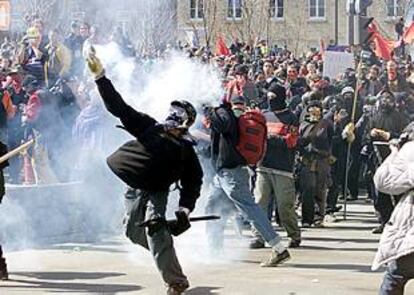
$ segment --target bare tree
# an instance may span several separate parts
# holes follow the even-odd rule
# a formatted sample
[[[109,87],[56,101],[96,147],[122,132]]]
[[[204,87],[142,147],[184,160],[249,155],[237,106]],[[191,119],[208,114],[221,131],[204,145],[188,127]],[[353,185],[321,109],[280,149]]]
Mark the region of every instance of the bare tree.
[[[306,38],[306,31],[308,15],[308,9],[303,9],[303,7],[307,7],[307,0],[295,0],[294,3],[294,7],[293,9],[296,13],[295,18],[289,19],[285,22],[285,31],[284,29],[285,36],[285,40],[289,40],[290,46],[295,54],[295,55],[301,50],[300,45]]]
[[[203,27],[205,39],[206,47],[210,48],[211,43],[214,32],[215,34],[217,20],[218,6],[218,0],[204,0],[203,7],[204,11],[203,12]]]
[[[26,0],[24,3],[26,8],[25,13],[25,20],[26,22],[30,22],[34,20],[35,18],[39,18],[43,21],[47,23],[51,21],[52,19],[56,21],[54,18],[54,14],[57,4],[57,0]]]
[[[175,41],[176,31],[177,28],[176,23],[177,12],[173,1],[165,0],[151,1],[153,0],[145,0],[140,2],[137,9],[131,18],[130,27],[131,36],[133,40],[137,40],[137,47],[146,50],[156,50],[162,48],[166,45]]]
[[[383,15],[386,15],[390,17],[404,17],[406,14],[410,6],[409,4],[413,1],[409,0],[383,0],[384,5],[382,5],[385,9],[385,14]]]

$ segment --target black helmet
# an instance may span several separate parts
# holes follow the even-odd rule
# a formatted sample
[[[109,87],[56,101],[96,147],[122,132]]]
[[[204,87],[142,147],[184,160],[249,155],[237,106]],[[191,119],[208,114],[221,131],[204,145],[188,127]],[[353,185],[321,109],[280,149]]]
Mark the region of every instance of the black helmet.
[[[183,108],[185,110],[188,117],[187,122],[186,120],[184,128],[185,127],[189,128],[190,127],[194,124],[196,118],[197,112],[194,106],[189,102],[185,100],[175,100],[171,102],[171,106],[175,106]]]
[[[22,87],[27,91],[25,92],[31,93],[35,91],[39,88],[40,88],[40,84],[38,80],[35,76],[31,75],[27,75],[22,82]]]

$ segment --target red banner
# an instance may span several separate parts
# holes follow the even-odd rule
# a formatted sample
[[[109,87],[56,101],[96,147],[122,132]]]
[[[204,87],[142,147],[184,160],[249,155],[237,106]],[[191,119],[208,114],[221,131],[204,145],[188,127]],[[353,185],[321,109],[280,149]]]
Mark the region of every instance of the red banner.
[[[222,36],[219,36],[218,40],[217,38],[216,49],[216,55],[222,56],[221,55],[227,56],[230,55],[230,51],[228,47],[227,47],[225,42]]]

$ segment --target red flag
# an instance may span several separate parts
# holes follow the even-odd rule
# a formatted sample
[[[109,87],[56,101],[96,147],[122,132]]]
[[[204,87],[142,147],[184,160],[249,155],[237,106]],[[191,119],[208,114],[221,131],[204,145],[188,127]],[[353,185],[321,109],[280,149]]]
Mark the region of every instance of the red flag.
[[[377,24],[373,23],[370,24],[370,29],[369,31],[373,33],[372,38],[371,36],[371,41],[375,43],[375,52],[376,56],[381,58],[385,60],[389,60],[392,59],[392,53],[395,47],[395,41],[391,40],[385,39],[379,31]]]
[[[226,45],[226,44],[222,36],[219,36],[218,40],[217,38],[216,49],[216,55],[220,55],[229,56],[231,54],[229,49]]]
[[[414,38],[414,22],[412,22],[410,26],[410,27],[407,28],[404,33],[403,38],[405,44],[411,44],[413,42]]]
[[[375,54],[379,57],[385,60],[391,60],[392,58],[392,53],[394,49],[394,45],[395,43],[394,41],[385,39],[381,34],[378,33],[373,36],[373,41],[375,44]]]

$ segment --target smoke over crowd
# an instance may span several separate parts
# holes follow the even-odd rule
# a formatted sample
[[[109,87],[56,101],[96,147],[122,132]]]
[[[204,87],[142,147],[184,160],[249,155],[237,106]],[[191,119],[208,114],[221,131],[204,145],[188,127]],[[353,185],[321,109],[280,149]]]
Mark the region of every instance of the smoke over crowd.
[[[8,195],[0,209],[0,230],[4,246],[12,248],[24,248],[50,242],[69,242],[73,239],[80,241],[92,241],[105,234],[122,234],[123,201],[122,196],[125,186],[111,175],[106,165],[106,158],[121,144],[130,138],[124,130],[116,128],[117,121],[106,114],[96,89],[89,89],[90,103],[101,117],[94,124],[96,145],[94,150],[83,149],[83,145],[73,145],[70,153],[64,152],[59,157],[59,161],[70,167],[71,173],[71,182],[65,185],[23,188],[14,186],[10,187]],[[170,102],[175,99],[186,99],[200,107],[203,103],[217,101],[222,94],[221,84],[218,74],[209,66],[190,60],[181,53],[171,51],[165,58],[153,60],[150,64],[137,64],[134,58],[124,56],[116,43],[112,42],[105,45],[95,45],[97,54],[103,61],[108,76],[129,104],[138,110],[149,114],[161,122],[164,118]],[[179,198],[172,198],[172,211],[177,204]],[[200,205],[197,210],[203,211]],[[68,132],[65,136],[73,136]]]

